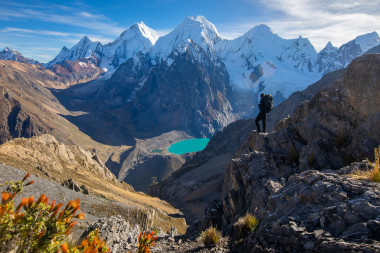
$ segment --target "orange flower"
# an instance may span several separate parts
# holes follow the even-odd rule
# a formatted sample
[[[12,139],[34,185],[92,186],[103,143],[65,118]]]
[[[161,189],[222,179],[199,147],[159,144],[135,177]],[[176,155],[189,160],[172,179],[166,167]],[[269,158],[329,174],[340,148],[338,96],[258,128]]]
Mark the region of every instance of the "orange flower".
[[[82,247],[86,247],[90,244],[88,244],[88,240],[86,239],[82,241],[81,244]]]
[[[60,207],[61,208],[63,204],[61,203],[58,204],[58,205],[54,207],[52,211],[54,212],[52,216],[52,217],[56,216],[59,211]]]
[[[26,184],[24,185],[26,186],[30,185],[34,183],[34,181],[31,181]]]
[[[28,206],[29,208],[33,205],[34,199],[33,195],[32,197],[31,195],[28,200]]]
[[[70,229],[75,226],[78,222],[74,222],[70,224],[68,228]]]
[[[8,201],[11,197],[11,194],[7,192],[3,192],[1,193],[2,199],[2,203],[4,203]]]
[[[73,200],[70,200],[67,204],[65,208],[66,209],[67,209],[72,206]]]
[[[69,252],[68,247],[69,246],[65,243],[64,242],[61,246],[61,249],[63,253],[68,253]]]
[[[41,194],[41,195],[37,201],[36,204],[38,204],[45,201],[46,195],[45,194]]]
[[[84,213],[80,213],[76,216],[75,217],[75,218],[82,219],[82,221],[85,217],[85,214]]]
[[[23,183],[30,175],[30,173],[27,173],[22,180]]]

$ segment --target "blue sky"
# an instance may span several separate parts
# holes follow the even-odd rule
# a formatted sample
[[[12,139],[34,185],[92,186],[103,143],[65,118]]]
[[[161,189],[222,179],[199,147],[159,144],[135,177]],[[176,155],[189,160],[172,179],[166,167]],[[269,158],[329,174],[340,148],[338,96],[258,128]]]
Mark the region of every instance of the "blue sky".
[[[71,47],[75,44],[86,34],[93,40],[105,43],[113,41],[120,33],[135,23],[142,21],[148,26],[157,31],[160,36],[165,35],[181,23],[186,16],[193,16],[202,15],[214,24],[223,38],[232,39],[238,37],[257,25],[265,24],[271,27],[273,32],[286,39],[291,39],[300,36],[308,38],[319,52],[330,40],[334,46],[338,46],[353,39],[359,35],[375,31],[380,32],[380,1],[376,0],[238,0],[144,0],[103,1],[95,0],[90,1],[80,0],[75,1],[39,0],[0,0],[0,49],[8,46],[17,50],[27,57],[46,62],[55,57],[63,46]]]

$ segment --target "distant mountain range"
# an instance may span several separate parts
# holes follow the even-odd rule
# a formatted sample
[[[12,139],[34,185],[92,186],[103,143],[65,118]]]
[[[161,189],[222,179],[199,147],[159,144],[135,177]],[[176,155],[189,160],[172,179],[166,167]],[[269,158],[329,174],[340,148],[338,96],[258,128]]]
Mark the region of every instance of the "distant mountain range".
[[[171,32],[164,36],[159,38],[156,32],[142,23],[136,23],[120,35],[114,42],[104,45],[99,42],[93,42],[86,36],[70,49],[64,47],[54,59],[45,65],[48,68],[65,60],[74,60],[94,56],[99,59],[99,67],[107,69],[108,73],[104,76],[108,79],[118,66],[140,52],[147,55],[152,65],[165,61],[169,67],[176,56],[190,47],[197,45],[203,49],[208,57],[214,61],[219,58],[226,66],[231,86],[235,89],[250,90],[257,94],[261,92],[270,93],[278,96],[277,103],[279,103],[295,91],[301,90],[321,78],[324,74],[347,66],[351,61],[371,48],[380,44],[379,35],[375,32],[359,36],[336,49],[329,41],[325,48],[318,53],[308,39],[300,37],[295,39],[284,39],[273,33],[267,25],[258,25],[243,35],[233,40],[222,39],[215,26],[202,16],[188,17]],[[197,61],[202,61],[202,57],[197,57]]]
[[[23,55],[16,50],[8,47],[5,47],[4,49],[0,51],[0,60],[12,60],[24,63],[35,64],[36,64],[39,62],[25,57]]]
[[[379,35],[375,32],[362,35],[336,49],[330,42],[318,54],[307,38],[284,39],[273,33],[267,25],[259,25],[234,40],[222,39],[215,26],[203,16],[188,17],[171,32],[165,36],[159,37],[156,32],[142,23],[136,23],[124,32],[113,42],[105,45],[92,41],[86,36],[70,49],[63,47],[60,53],[51,61],[43,65],[58,75],[70,77],[73,84],[82,78],[86,82],[100,77],[102,82],[97,88],[91,87],[94,94],[80,102],[81,106],[86,102],[98,114],[109,115],[117,106],[119,110],[113,115],[120,120],[127,120],[137,132],[151,133],[149,138],[172,130],[182,130],[193,136],[210,136],[238,118],[247,118],[255,116],[260,93],[271,93],[274,97],[274,105],[280,104],[293,93],[304,89],[309,85],[321,79],[326,73],[346,67],[352,60],[374,47],[380,45]],[[80,103],[76,100],[71,102],[74,107]],[[80,94],[83,90],[75,92]]]

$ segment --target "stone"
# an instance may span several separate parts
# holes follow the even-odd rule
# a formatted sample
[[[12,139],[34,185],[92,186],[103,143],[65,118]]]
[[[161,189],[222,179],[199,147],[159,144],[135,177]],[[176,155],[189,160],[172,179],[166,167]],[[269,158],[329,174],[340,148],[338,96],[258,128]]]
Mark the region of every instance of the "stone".
[[[90,232],[98,228],[100,237],[104,240],[113,253],[121,253],[126,251],[124,249],[130,248],[133,245],[137,245],[138,241],[138,236],[143,230],[137,225],[133,226],[127,221],[119,216],[113,216],[109,218],[102,218],[97,221],[93,223],[84,231],[79,240],[80,241],[87,237]]]

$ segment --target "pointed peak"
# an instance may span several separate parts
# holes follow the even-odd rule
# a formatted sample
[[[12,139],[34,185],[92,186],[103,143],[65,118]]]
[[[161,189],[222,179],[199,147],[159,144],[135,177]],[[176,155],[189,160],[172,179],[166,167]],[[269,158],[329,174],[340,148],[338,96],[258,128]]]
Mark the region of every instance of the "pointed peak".
[[[332,45],[331,41],[329,41],[326,45],[324,49],[322,50],[338,50],[338,48]]]
[[[202,30],[206,30],[209,32],[215,33],[219,38],[220,36],[214,24],[213,24],[209,21],[203,16],[187,16],[179,26],[177,26],[177,29],[183,27],[192,27],[196,28],[198,27],[202,29]]]
[[[91,41],[88,36],[84,35],[86,36],[83,36],[81,40],[80,39],[79,43],[90,42],[88,41],[92,42]]]
[[[5,52],[12,51],[12,49],[8,47],[6,47],[1,51]]]
[[[139,29],[147,27],[143,21],[139,22],[135,22],[129,29]]]
[[[145,25],[146,24],[142,21],[140,22],[136,22],[128,29],[122,32],[117,40],[115,41],[122,40],[131,36],[131,34],[136,34],[134,35],[142,36],[150,40],[153,46],[159,37],[155,30]]]

